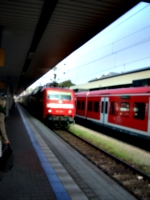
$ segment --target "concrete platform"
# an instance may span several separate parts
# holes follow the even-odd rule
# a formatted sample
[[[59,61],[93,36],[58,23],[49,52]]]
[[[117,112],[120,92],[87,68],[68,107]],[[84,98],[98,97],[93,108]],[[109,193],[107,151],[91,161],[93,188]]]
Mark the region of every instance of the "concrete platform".
[[[10,172],[3,174],[3,179],[0,183],[0,200],[52,200],[56,199],[61,200],[84,200],[88,199],[95,200],[135,200],[135,198],[116,183],[95,166],[66,143],[38,120],[34,118],[19,105],[11,111],[10,115],[6,121],[6,125],[7,131],[15,157],[14,163],[14,167]]]

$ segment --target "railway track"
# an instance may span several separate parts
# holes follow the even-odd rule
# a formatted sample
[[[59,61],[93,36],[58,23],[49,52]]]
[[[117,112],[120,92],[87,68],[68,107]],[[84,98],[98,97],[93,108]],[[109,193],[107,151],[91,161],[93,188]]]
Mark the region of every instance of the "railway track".
[[[137,198],[137,199],[142,200],[150,200],[150,177],[147,175],[138,170],[132,166],[122,161],[111,155],[99,148],[81,138],[80,138],[65,130],[54,130],[55,134],[56,133],[68,143],[83,155],[94,164],[110,177],[116,181],[124,188]]]

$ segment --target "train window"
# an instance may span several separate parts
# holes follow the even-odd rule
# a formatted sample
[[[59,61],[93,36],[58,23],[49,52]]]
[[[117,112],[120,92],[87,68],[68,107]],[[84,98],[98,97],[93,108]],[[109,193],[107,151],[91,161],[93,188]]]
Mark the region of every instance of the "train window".
[[[110,113],[111,115],[115,115],[115,102],[110,102]]]
[[[130,99],[130,96],[126,95],[122,96],[121,95],[121,99]]]
[[[145,108],[146,106],[144,102],[136,102],[135,101],[133,110],[134,114],[134,118],[136,119],[140,119],[143,120],[145,116]]]
[[[129,117],[130,105],[128,102],[121,102],[120,107],[120,115],[124,117]]]
[[[80,109],[80,101],[77,101],[77,109]]]
[[[59,93],[49,93],[48,95],[48,99],[55,100],[59,100]]]
[[[71,93],[67,92],[62,92],[48,91],[47,98],[53,100],[71,100]]]
[[[103,112],[104,106],[104,102],[102,100],[101,112],[102,114]]]
[[[83,101],[81,101],[81,110],[85,110],[85,102]]]
[[[108,102],[105,102],[105,114],[107,114]]]
[[[88,104],[88,111],[92,111],[92,106],[93,102],[91,101],[89,101]]]
[[[71,93],[67,92],[60,92],[60,99],[63,100],[71,100]]]
[[[110,112],[109,110],[110,115],[117,115],[118,113],[118,102],[110,102]]]
[[[95,101],[94,104],[94,112],[99,112],[99,101]]]

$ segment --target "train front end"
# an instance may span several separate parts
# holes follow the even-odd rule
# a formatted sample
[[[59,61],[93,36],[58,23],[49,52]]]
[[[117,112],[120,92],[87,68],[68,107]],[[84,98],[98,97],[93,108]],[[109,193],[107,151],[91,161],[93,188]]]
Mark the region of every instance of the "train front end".
[[[44,98],[45,96],[44,103],[45,106],[44,111],[44,117],[51,126],[58,127],[63,127],[67,128],[70,124],[74,123],[75,110],[74,91],[67,89],[59,88],[47,88],[45,91],[45,93]]]

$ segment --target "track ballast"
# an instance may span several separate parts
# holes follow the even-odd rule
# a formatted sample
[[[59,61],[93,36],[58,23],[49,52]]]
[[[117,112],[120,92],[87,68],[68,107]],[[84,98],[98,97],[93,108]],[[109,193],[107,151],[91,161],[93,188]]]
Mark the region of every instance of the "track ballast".
[[[55,134],[56,133],[68,143],[83,155],[94,164],[110,177],[116,181],[124,188],[128,191],[138,199],[143,200],[150,200],[150,177],[147,175],[138,170],[132,166],[122,161],[106,152],[90,143],[82,138],[80,138],[65,130],[54,130]]]

